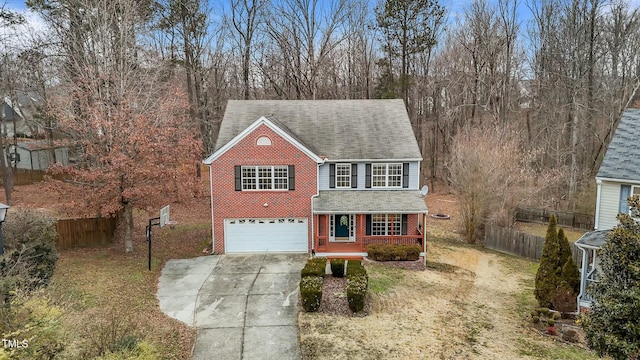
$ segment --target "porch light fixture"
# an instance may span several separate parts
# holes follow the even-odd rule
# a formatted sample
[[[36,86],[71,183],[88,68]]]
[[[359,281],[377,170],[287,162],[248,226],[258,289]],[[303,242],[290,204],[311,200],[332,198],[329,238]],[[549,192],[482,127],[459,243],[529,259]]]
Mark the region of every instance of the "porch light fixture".
[[[2,233],[2,224],[4,223],[6,216],[7,211],[9,207],[9,206],[3,203],[0,203],[0,255],[4,254],[4,245]]]

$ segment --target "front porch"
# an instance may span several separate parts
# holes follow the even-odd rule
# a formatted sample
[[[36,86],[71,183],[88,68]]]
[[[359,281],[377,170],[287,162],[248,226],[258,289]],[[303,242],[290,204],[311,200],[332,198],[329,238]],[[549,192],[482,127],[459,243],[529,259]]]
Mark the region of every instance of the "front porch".
[[[593,298],[590,292],[591,285],[597,283],[598,269],[598,263],[597,250],[605,243],[608,230],[596,231],[586,233],[574,244],[583,251],[582,262],[580,271],[581,273],[580,292],[577,299],[579,312],[587,311],[590,309]]]
[[[425,252],[425,236],[422,230],[426,214],[319,214],[314,214],[314,235],[315,252],[321,255],[342,254],[365,256],[367,252],[367,247],[372,244],[386,244],[403,245],[418,244]],[[381,220],[383,215],[387,224],[383,230]]]

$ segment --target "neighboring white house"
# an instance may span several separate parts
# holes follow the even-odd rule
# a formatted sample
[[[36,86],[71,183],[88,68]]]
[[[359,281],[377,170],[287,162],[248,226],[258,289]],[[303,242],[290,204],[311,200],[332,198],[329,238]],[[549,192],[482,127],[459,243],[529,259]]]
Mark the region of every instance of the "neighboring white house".
[[[629,213],[628,198],[633,195],[640,195],[640,109],[626,109],[623,113],[616,130],[609,145],[596,177],[597,191],[594,231],[585,234],[574,244],[583,251],[581,271],[581,284],[578,302],[579,311],[590,308],[592,298],[589,293],[589,285],[597,281],[598,262],[597,251],[605,242],[608,231],[618,224],[616,217],[619,213]]]

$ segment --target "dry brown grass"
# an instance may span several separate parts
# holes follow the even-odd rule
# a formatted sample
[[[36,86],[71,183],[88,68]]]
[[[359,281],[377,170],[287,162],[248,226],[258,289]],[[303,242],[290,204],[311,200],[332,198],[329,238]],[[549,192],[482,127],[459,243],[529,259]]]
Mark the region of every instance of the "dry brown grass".
[[[427,200],[431,213],[442,212],[452,215],[452,220],[429,220],[428,265],[426,271],[414,271],[367,265],[371,298],[370,311],[366,317],[350,317],[313,313],[301,313],[298,318],[302,359],[568,359],[596,359],[595,355],[578,347],[557,342],[531,329],[524,317],[535,304],[532,291],[536,265],[530,261],[485,250],[478,246],[470,246],[458,239],[456,196],[445,193],[428,195]]]
[[[114,317],[126,323],[131,332],[159,349],[165,359],[188,359],[195,339],[195,330],[176,320],[168,317],[160,311],[156,296],[158,279],[163,266],[169,259],[188,258],[202,255],[202,251],[210,239],[210,213],[207,193],[187,203],[171,204],[171,220],[179,221],[174,230],[154,227],[152,255],[152,271],[147,270],[147,245],[144,229],[149,217],[158,216],[156,212],[149,213],[141,211],[135,213],[134,252],[126,255],[122,238],[118,237],[111,246],[103,248],[66,250],[61,251],[52,283],[49,289],[57,304],[64,309],[63,321],[66,332],[73,335],[65,345],[70,356],[86,353],[91,344],[86,334],[100,328],[97,324],[112,321]],[[73,215],[73,201],[62,199],[58,194],[42,191],[45,187],[41,184],[16,187],[13,206],[44,209],[55,215],[64,217]]]

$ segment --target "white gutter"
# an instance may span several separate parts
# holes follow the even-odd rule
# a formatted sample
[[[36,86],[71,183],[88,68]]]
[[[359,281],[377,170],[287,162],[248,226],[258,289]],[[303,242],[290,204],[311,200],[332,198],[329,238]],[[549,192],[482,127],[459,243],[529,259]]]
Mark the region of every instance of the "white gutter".
[[[640,185],[640,181],[636,180],[627,179],[609,178],[600,177],[596,177],[596,182],[601,181],[599,182],[603,181],[618,182],[627,184]]]
[[[421,158],[403,158],[401,159],[325,159],[328,161],[333,163],[342,162],[376,162],[380,163],[397,162],[408,162],[419,161],[417,162],[424,160]]]
[[[597,189],[596,208],[595,213],[594,230],[598,230],[599,226],[599,217],[601,196],[601,192],[602,180],[598,178],[596,178]]]
[[[214,218],[214,208],[213,187],[213,178],[212,167],[209,163],[210,187],[210,197],[211,205],[210,203],[211,213],[211,223],[212,231],[211,229],[212,239],[212,247],[211,254],[214,254],[215,250],[215,232],[214,227],[215,229]]]
[[[321,163],[317,163],[316,172],[316,194],[312,195],[311,198],[311,237],[312,241],[311,246],[312,244],[311,250],[315,252],[315,223],[314,219],[315,215],[314,208],[314,199],[319,196],[319,189],[320,177],[319,170],[320,166],[324,164],[326,162],[326,158],[323,158]]]

